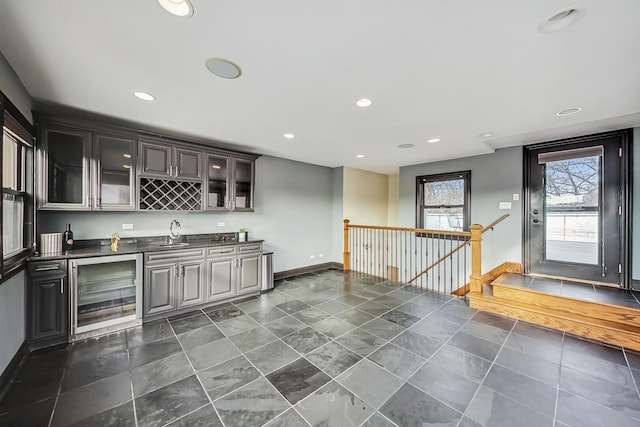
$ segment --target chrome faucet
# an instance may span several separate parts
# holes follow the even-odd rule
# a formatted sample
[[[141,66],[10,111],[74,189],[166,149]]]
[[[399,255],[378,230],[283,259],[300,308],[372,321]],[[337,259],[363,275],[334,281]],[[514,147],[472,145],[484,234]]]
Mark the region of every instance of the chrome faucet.
[[[174,230],[174,226],[177,228],[181,226],[180,222],[179,222],[175,219],[171,221],[170,228],[169,237],[170,243],[174,243],[175,242],[179,239],[180,235],[180,233],[176,230]]]

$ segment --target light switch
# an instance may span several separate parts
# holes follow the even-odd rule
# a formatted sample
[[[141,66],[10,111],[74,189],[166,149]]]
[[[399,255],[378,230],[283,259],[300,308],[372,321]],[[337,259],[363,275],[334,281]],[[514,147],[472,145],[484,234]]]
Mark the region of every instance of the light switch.
[[[515,201],[519,201],[520,197],[519,198],[519,193],[513,193],[513,199],[511,200]]]
[[[499,209],[504,210],[510,210],[512,207],[512,203],[510,202],[500,202],[499,205]]]

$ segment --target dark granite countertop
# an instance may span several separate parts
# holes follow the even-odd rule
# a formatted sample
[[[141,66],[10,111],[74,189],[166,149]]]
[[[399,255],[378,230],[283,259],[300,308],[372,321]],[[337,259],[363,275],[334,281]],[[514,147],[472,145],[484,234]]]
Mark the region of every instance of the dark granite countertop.
[[[159,236],[128,238],[122,238],[119,243],[117,251],[112,251],[110,247],[111,243],[110,239],[82,240],[77,240],[74,244],[74,249],[60,253],[43,255],[32,255],[26,260],[31,261],[55,260],[105,256],[137,253],[166,251],[232,245],[242,245],[260,243],[264,241],[259,239],[251,239],[242,242],[238,241],[236,233],[220,233],[216,234],[183,235],[178,241],[190,244],[182,246],[161,246],[167,243],[168,239],[166,236]]]

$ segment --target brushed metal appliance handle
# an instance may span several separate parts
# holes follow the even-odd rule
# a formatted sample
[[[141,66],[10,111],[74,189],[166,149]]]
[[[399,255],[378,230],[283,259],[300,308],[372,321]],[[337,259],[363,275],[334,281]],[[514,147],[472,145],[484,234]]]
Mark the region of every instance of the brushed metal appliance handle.
[[[63,294],[64,294],[64,279],[62,279],[64,278],[60,279],[61,286],[61,290],[60,293]]]
[[[56,270],[59,268],[58,265],[53,265],[55,266],[40,267],[36,267],[35,272],[49,271]]]

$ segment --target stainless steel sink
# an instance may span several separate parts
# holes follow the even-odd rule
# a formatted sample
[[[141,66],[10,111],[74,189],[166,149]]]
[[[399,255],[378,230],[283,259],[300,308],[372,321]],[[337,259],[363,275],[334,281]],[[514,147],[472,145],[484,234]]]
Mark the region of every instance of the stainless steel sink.
[[[180,242],[176,243],[168,243],[160,244],[161,247],[182,247],[187,246],[191,243],[185,242]]]

